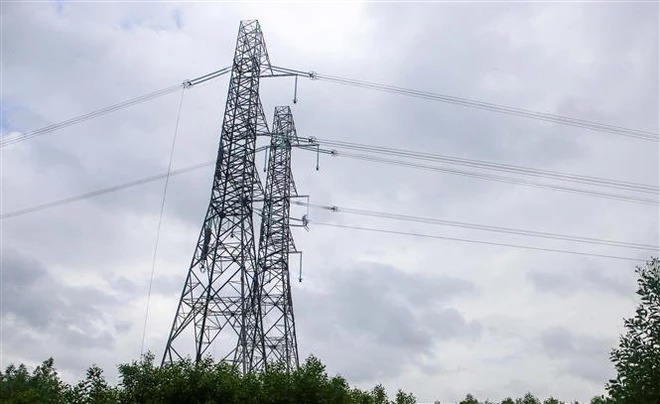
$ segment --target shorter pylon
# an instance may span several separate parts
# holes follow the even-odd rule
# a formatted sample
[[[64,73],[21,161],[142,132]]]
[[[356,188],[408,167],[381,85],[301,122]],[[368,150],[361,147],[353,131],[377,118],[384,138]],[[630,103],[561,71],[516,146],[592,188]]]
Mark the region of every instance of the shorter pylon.
[[[293,305],[290,286],[289,263],[289,255],[297,252],[292,236],[290,222],[290,212],[291,198],[298,195],[293,178],[291,168],[292,146],[299,144],[291,111],[288,106],[275,107],[273,128],[269,150],[266,184],[264,190],[264,203],[261,216],[261,228],[258,252],[258,266],[260,282],[259,297],[263,339],[264,365],[275,362],[282,362],[286,367],[287,371],[297,368],[299,364]]]

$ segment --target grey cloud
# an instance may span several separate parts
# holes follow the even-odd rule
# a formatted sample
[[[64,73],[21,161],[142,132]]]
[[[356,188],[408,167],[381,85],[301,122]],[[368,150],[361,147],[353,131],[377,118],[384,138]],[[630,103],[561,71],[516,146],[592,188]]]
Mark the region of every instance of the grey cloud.
[[[544,292],[567,293],[577,290],[575,284],[571,282],[571,277],[555,272],[549,272],[533,271],[528,274],[528,278],[537,290]]]
[[[402,35],[403,39],[392,38],[398,51],[397,60],[414,60],[415,69],[409,69],[407,63],[401,63],[397,66],[401,72],[396,82],[420,86],[422,90],[431,90],[446,94],[453,94],[484,99],[489,97],[473,78],[493,75],[495,71],[501,71],[501,76],[511,75],[518,78],[530,72],[521,68],[520,59],[537,60],[526,54],[527,50],[512,49],[506,40],[483,28],[491,22],[509,14],[509,10],[496,7],[419,5],[410,7],[399,6],[396,13],[379,11],[382,17],[377,23],[387,26],[396,26],[402,15],[415,15],[415,25],[421,27],[430,24],[440,24],[443,28],[442,35],[429,35],[426,30],[411,30],[414,34]],[[569,136],[562,137],[548,136],[557,128],[495,114],[491,114],[446,104],[437,104],[401,97],[388,100],[400,113],[383,117],[393,134],[410,132],[410,128],[425,128],[410,140],[418,148],[427,148],[431,145],[436,149],[448,150],[452,153],[460,153],[469,148],[471,156],[479,156],[492,159],[493,155],[504,160],[516,160],[522,164],[552,162],[579,156],[583,149]],[[534,8],[521,13],[521,20],[534,13]],[[460,54],[460,59],[450,59],[443,56]],[[466,32],[464,28],[466,23],[476,28]],[[420,83],[419,77],[425,77],[427,82]],[[447,39],[461,37],[460,41]],[[414,42],[416,46],[410,46],[408,42]]]
[[[625,280],[618,279],[605,275],[601,269],[592,267],[587,267],[582,273],[583,279],[595,288],[623,296],[633,296],[635,288],[634,276],[631,270],[627,275]]]
[[[612,368],[608,355],[614,342],[608,339],[575,333],[568,329],[561,327],[545,329],[540,335],[540,349],[546,355],[559,362],[558,372],[571,374],[596,383],[601,383],[607,380],[611,376]]]
[[[325,285],[322,292],[304,292],[297,302],[301,338],[320,342],[302,343],[305,349],[328,358],[330,367],[345,374],[353,381],[373,380],[382,377],[396,376],[408,364],[417,364],[428,369],[442,369],[431,358],[434,345],[442,341],[457,339],[464,341],[480,337],[482,327],[478,321],[465,319],[461,313],[448,305],[453,298],[464,295],[473,295],[474,285],[464,280],[447,277],[435,277],[419,274],[408,274],[391,266],[364,263],[353,265],[336,274],[331,284]],[[330,352],[337,346],[345,346],[340,354]],[[329,337],[333,342],[329,345],[322,340]]]
[[[111,349],[114,343],[113,328],[110,322],[110,316],[105,313],[109,308],[116,307],[118,300],[105,292],[96,288],[84,286],[70,286],[63,284],[50,274],[40,262],[11,249],[2,249],[2,280],[1,289],[2,301],[0,307],[6,329],[10,333],[14,332],[16,327],[24,327],[38,335],[62,343],[72,344],[79,347]]]
[[[185,280],[186,272],[188,268],[181,268],[180,274],[172,276],[168,275],[159,275],[154,277],[151,289],[153,294],[160,294],[164,296],[171,296],[180,292]],[[110,282],[112,289],[120,293],[124,296],[133,297],[142,297],[146,292],[148,285],[143,283],[139,283],[124,276],[120,276]],[[158,270],[156,267],[156,274]]]
[[[617,279],[611,275],[607,275],[606,268],[589,266],[571,271],[547,270],[533,270],[527,273],[527,277],[537,291],[557,294],[565,296],[585,291],[593,291],[618,295],[624,297],[632,296],[634,289],[634,278],[631,272],[624,277],[619,275]]]

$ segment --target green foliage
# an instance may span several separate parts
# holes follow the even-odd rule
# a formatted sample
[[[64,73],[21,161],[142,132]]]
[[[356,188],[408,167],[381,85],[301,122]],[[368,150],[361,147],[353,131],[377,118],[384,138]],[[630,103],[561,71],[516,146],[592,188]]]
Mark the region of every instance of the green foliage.
[[[416,398],[411,394],[413,393],[405,393],[400,388],[397,392],[394,403],[397,404],[415,404],[416,402]]]
[[[243,375],[235,368],[225,363],[215,363],[209,357],[198,364],[186,359],[163,367],[154,366],[154,354],[148,353],[139,360],[119,366],[120,384],[114,387],[108,385],[100,368],[94,365],[88,369],[85,379],[71,387],[60,380],[51,357],[30,373],[25,365],[10,365],[4,372],[0,372],[0,403],[17,404],[37,403],[54,404],[67,403],[113,404],[117,403],[136,404],[176,403],[231,404],[296,404],[300,403],[345,404],[415,404],[417,399],[411,394],[398,390],[394,400],[390,401],[384,387],[378,384],[370,392],[351,387],[342,376],[329,377],[324,366],[319,359],[311,356],[296,370],[287,372],[283,364],[273,364],[265,371]],[[633,318],[625,320],[626,334],[622,336],[618,348],[613,350],[611,357],[618,374],[607,386],[610,397],[598,396],[591,399],[590,404],[619,404],[660,403],[660,260],[654,258],[644,267],[636,269],[639,276],[637,293],[641,301]],[[509,398],[502,400],[500,404],[541,404],[530,392],[523,397],[515,399]],[[473,395],[469,394],[458,404],[481,404]],[[562,404],[560,400],[550,397],[543,404]]]
[[[389,404],[389,400],[384,387],[380,384],[378,384],[378,385],[374,387],[371,393],[372,396],[374,401],[374,404]]]
[[[371,391],[365,391],[355,388],[351,389],[347,381],[341,376],[329,377],[322,362],[311,355],[297,370],[288,373],[282,364],[272,364],[266,371],[241,375],[235,368],[223,363],[214,363],[210,358],[197,363],[187,360],[160,367],[154,365],[154,354],[148,353],[139,360],[119,366],[120,384],[115,387],[109,386],[105,380],[101,369],[97,366],[89,367],[85,379],[74,386],[69,386],[61,382],[51,359],[47,360],[30,374],[24,365],[7,367],[5,374],[0,372],[0,402],[9,404],[38,403],[112,404],[119,403],[133,404],[137,403],[152,404],[160,403],[239,404],[316,404],[416,404],[414,395],[399,390],[394,401],[389,401],[383,385],[378,385]]]
[[[17,367],[11,365],[6,369],[5,373],[0,372],[0,401],[9,404],[37,403],[51,404],[64,403],[64,393],[68,390],[68,386],[60,381],[59,377],[54,367],[54,362],[52,358],[49,358],[40,365],[36,367],[32,374],[29,373],[26,366],[22,364]]]
[[[81,381],[74,387],[70,389],[63,394],[66,402],[71,403],[109,404],[117,403],[117,394],[116,390],[108,385],[102,375],[102,369],[93,364],[87,371],[85,380]]]
[[[70,386],[60,381],[52,358],[45,361],[30,373],[25,365],[9,366],[4,373],[0,372],[0,403],[15,404],[41,403],[52,404],[153,404],[168,403],[219,404],[416,404],[416,397],[399,389],[393,400],[389,399],[385,389],[380,383],[369,391],[351,387],[342,376],[329,377],[322,362],[311,355],[298,369],[288,372],[283,364],[273,364],[265,371],[243,375],[235,368],[225,363],[216,363],[209,358],[197,363],[185,360],[162,367],[154,365],[154,354],[148,353],[139,360],[119,366],[120,383],[115,387],[108,385],[100,368],[94,365],[87,370],[86,377],[75,385]],[[541,404],[540,400],[528,392],[524,397],[515,399],[505,398],[500,404]],[[483,403],[469,393],[459,404],[492,404],[488,400]],[[614,404],[614,402],[601,396],[592,398],[590,404]],[[545,400],[542,404],[560,404],[561,402],[551,397]]]
[[[541,404],[539,400],[534,396],[531,393],[527,392],[524,397],[516,400],[516,404]]]
[[[624,320],[624,325],[627,331],[621,336],[618,348],[614,349],[611,354],[611,359],[615,366],[617,373],[616,379],[610,381],[606,387],[613,402],[619,404],[660,403],[660,260],[653,258],[645,266],[637,268],[636,272],[639,276],[637,293],[640,297],[640,303],[633,318]]]
[[[479,401],[470,394],[467,394],[465,398],[457,404],[479,404]]]

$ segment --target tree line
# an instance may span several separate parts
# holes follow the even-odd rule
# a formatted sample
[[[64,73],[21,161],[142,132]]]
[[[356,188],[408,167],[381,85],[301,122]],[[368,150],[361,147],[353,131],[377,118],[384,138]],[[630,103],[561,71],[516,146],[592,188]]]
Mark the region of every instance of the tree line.
[[[417,402],[413,394],[398,390],[393,398],[388,397],[385,388],[380,384],[369,390],[351,387],[343,376],[330,377],[321,361],[312,355],[298,368],[288,373],[281,364],[271,364],[265,371],[243,374],[226,363],[207,358],[198,363],[185,360],[161,367],[154,364],[154,354],[148,353],[137,361],[119,366],[119,382],[115,387],[106,382],[101,368],[93,366],[87,370],[85,378],[75,384],[67,384],[59,378],[52,357],[31,371],[23,364],[8,366],[4,372],[0,371],[0,403],[17,404],[39,403],[48,404],[134,404],[182,403],[201,404],[313,404],[413,404]],[[639,304],[633,317],[624,320],[625,333],[620,337],[619,345],[611,353],[610,357],[617,373],[616,377],[605,384],[606,394],[592,398],[589,404],[660,404],[660,260],[653,258],[645,265],[637,268]],[[507,398],[501,401],[481,401],[469,394],[457,404],[559,404],[564,403],[552,397],[543,401],[528,393],[519,399]]]

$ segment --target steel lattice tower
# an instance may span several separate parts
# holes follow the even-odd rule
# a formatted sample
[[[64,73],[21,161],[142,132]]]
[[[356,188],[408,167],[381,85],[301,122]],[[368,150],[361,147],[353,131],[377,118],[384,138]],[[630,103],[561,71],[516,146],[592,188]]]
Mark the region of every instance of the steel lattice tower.
[[[253,356],[264,358],[258,303],[255,298],[255,290],[259,290],[253,223],[254,195],[260,184],[254,162],[256,136],[269,134],[259,95],[259,80],[261,73],[270,70],[270,63],[261,30],[257,21],[242,21],[239,28],[220,140],[210,202],[193,256],[163,357],[163,364],[182,359],[193,351],[196,362],[209,353],[208,349],[213,342],[220,340],[230,348],[223,359],[232,363],[244,372],[253,370]]]
[[[262,211],[258,258],[260,273],[260,285],[259,296],[265,358],[264,363],[283,362],[287,371],[299,366],[293,307],[290,285],[289,266],[289,253],[297,252],[292,237],[290,225],[290,208],[291,196],[298,196],[291,170],[291,158],[292,144],[299,144],[292,115],[289,106],[275,108],[272,136],[269,149],[268,168],[264,193],[264,203]]]

